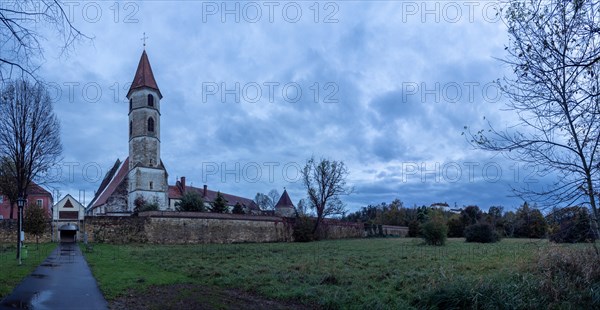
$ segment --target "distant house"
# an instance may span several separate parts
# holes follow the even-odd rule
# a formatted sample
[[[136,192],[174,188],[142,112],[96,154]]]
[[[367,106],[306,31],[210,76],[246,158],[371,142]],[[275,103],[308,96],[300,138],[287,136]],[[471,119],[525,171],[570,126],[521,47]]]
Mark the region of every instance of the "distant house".
[[[61,242],[74,242],[77,238],[77,232],[81,230],[79,226],[83,220],[85,215],[85,207],[70,195],[67,195],[58,202],[52,207],[52,215],[54,236],[58,236]]]
[[[204,200],[206,207],[209,207],[217,197],[218,191],[209,190],[207,185],[204,185],[203,188],[199,188],[186,185],[186,177],[181,177],[174,186],[169,186],[168,196],[169,204],[169,210],[176,210],[175,203],[179,202],[184,194],[191,191],[197,193]],[[252,199],[250,199],[221,192],[221,194],[226,201],[230,212],[236,204],[240,204],[244,210],[246,214],[260,214],[260,209]]]
[[[51,213],[51,207],[53,204],[53,198],[50,192],[49,192],[40,186],[32,182],[29,187],[27,191],[28,194],[25,208],[31,204],[36,204],[44,208],[47,212],[50,217]],[[11,211],[10,201],[9,201],[7,196],[0,194],[0,219],[10,219],[11,217],[10,211]],[[18,208],[15,203],[13,207],[12,218],[17,219],[18,212]]]

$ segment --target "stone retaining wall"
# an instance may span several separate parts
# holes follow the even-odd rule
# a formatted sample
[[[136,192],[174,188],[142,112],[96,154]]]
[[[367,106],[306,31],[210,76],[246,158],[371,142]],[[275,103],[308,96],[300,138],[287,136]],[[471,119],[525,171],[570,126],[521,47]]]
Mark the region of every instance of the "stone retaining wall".
[[[186,244],[211,243],[275,242],[286,242],[293,241],[292,235],[294,222],[294,218],[284,218],[272,216],[243,215],[189,212],[174,212],[151,211],[139,213],[139,216],[127,217],[86,217],[85,229],[90,242],[125,243]],[[346,223],[334,220],[326,220],[327,234],[327,239],[352,238],[364,237],[363,224]]]
[[[86,217],[84,224],[79,223],[80,231],[77,236],[81,243],[83,236],[81,232],[86,230],[89,242],[112,243],[120,244],[129,243],[180,244],[215,243],[270,242],[288,242],[293,241],[293,228],[295,219],[272,216],[243,215],[189,212],[176,212],[151,211],[141,213],[137,216],[120,217],[112,216]],[[328,239],[359,238],[366,236],[367,232],[362,224],[343,222],[337,220],[327,219],[322,222],[325,232],[324,237]],[[16,243],[17,220],[0,220],[0,243]],[[408,227],[390,226],[382,225],[384,235],[407,236]],[[48,232],[39,237],[40,242],[51,242],[51,232],[49,227]],[[35,242],[35,236],[26,233],[25,238],[26,243]],[[57,226],[54,233],[58,235]],[[54,240],[59,240],[57,235]]]
[[[18,225],[17,220],[4,219],[0,221],[0,243],[13,243],[17,244],[17,235]],[[43,235],[39,236],[39,242],[48,242],[51,240],[51,236],[50,223],[48,229]],[[25,243],[35,243],[37,238],[33,235],[26,233],[25,236]]]

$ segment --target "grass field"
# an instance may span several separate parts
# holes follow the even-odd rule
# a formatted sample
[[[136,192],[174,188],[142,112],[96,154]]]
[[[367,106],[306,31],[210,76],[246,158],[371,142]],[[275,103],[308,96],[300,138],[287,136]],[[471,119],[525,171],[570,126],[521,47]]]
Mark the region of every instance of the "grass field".
[[[35,243],[31,244],[27,244],[28,257],[22,261],[22,265],[18,266],[16,258],[16,244],[0,244],[0,300],[9,294],[17,284],[19,284],[23,278],[29,274],[53,251],[57,244],[52,243],[45,243],[39,244],[39,250]]]
[[[217,245],[115,245],[97,244],[91,253],[85,255],[106,297],[113,300],[124,294],[144,294],[149,288],[175,284],[192,284],[204,287],[239,290],[272,299],[325,308],[426,308],[436,305],[446,308],[468,306],[516,308],[537,308],[545,297],[539,295],[539,279],[529,271],[539,252],[550,246],[545,240],[507,239],[495,244],[466,244],[463,239],[450,239],[446,247],[423,246],[420,239],[400,238],[325,241],[306,243],[233,244]]]

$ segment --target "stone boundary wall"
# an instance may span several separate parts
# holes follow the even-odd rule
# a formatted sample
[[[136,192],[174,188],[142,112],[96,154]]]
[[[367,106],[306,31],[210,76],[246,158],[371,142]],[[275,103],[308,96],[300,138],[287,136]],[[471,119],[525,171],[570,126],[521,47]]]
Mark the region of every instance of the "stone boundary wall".
[[[80,231],[78,235],[79,242],[83,241],[83,229],[87,232],[88,242],[113,243],[117,244],[132,243],[177,244],[223,243],[266,242],[293,242],[293,227],[296,219],[270,216],[185,212],[147,211],[131,217],[106,216],[86,217],[84,223],[79,223]],[[344,222],[332,219],[326,219],[322,221],[325,232],[326,239],[358,238],[366,237],[367,233],[363,224]],[[0,220],[0,243],[16,243],[17,220]],[[408,227],[382,225],[384,235],[407,237]],[[48,232],[38,238],[40,242],[51,242],[51,231],[49,226]],[[25,234],[25,243],[35,243],[35,235]],[[55,242],[58,238],[57,223],[55,222]]]
[[[86,217],[85,228],[90,242],[120,243],[186,244],[217,243],[270,242],[293,242],[292,232],[295,219],[272,216],[244,215],[189,212],[147,211],[131,217],[116,217],[112,216]],[[363,224],[348,223],[335,220],[324,220],[328,239],[355,238],[365,237]]]
[[[405,237],[409,235],[408,234],[409,228],[405,226],[400,226],[382,225],[383,235],[393,236]]]
[[[18,225],[17,220],[4,219],[0,221],[0,243],[6,243],[10,244],[12,243],[17,244],[17,235]],[[48,229],[43,235],[39,236],[39,242],[51,242],[51,234],[50,223],[49,221]],[[26,233],[25,236],[25,244],[34,243],[36,242],[36,236]]]

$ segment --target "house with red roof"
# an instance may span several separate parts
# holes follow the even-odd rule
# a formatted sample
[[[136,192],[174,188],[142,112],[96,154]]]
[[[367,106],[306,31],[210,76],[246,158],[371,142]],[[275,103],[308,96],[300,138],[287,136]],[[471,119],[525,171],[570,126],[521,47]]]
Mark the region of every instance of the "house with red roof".
[[[172,186],[167,184],[168,174],[160,156],[160,111],[162,95],[153,74],[147,53],[144,49],[142,54],[131,86],[127,94],[129,102],[129,156],[122,161],[117,159],[110,170],[106,174],[88,207],[86,211],[88,215],[101,215],[128,216],[136,212],[136,204],[157,204],[160,211],[175,211],[175,203],[188,191],[194,191],[200,194],[206,203],[211,204],[217,196],[217,192],[208,189],[206,185],[201,189],[185,185],[185,176],[179,180]],[[239,203],[250,213],[259,212],[257,205],[250,199],[225,193],[221,193],[227,201],[231,208]]]
[[[47,212],[50,217],[51,213],[51,208],[53,204],[53,198],[50,192],[33,182],[32,182],[27,190],[27,201],[25,207],[26,209],[29,204],[36,204],[44,208]],[[11,204],[7,196],[0,193],[0,219],[17,219],[18,212],[18,208],[15,202],[12,207],[12,217],[11,214]]]
[[[175,204],[180,201],[182,196],[187,192],[194,192],[202,198],[208,208],[215,200],[220,192],[226,201],[227,205],[231,211],[236,204],[241,205],[246,214],[261,214],[261,211],[257,204],[251,199],[208,189],[208,185],[205,185],[201,188],[186,185],[186,177],[181,177],[174,186],[169,186],[169,210],[175,210]]]

